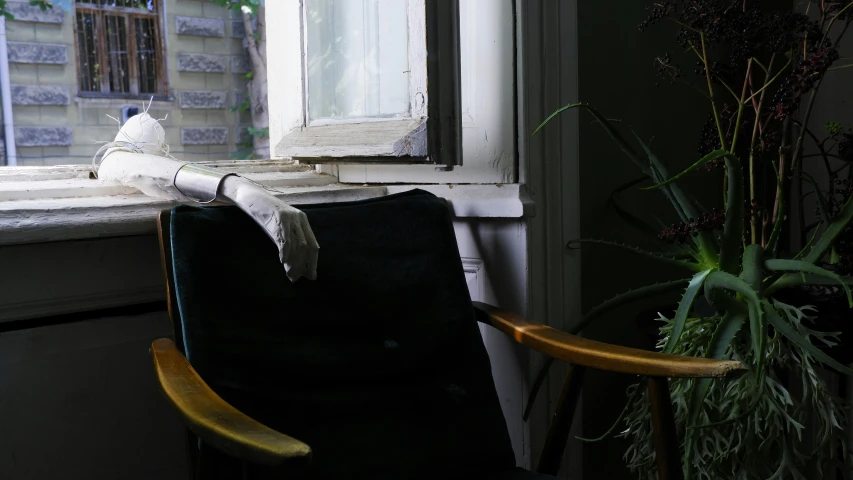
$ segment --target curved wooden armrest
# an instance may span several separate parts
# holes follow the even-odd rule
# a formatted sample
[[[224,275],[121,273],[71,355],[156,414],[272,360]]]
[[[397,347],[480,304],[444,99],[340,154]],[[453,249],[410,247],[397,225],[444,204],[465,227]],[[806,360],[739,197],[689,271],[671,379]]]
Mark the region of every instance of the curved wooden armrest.
[[[602,370],[646,376],[665,377],[712,377],[727,378],[739,376],[748,371],[741,362],[730,360],[717,360],[664,354],[608,344],[587,339],[566,333],[548,326],[530,321],[523,317],[480,302],[474,302],[474,307],[482,312],[480,321],[490,325],[512,337],[518,342],[550,356],[574,364]]]
[[[220,450],[248,462],[273,466],[291,462],[301,466],[310,462],[312,453],[310,447],[304,443],[265,426],[242,413],[224,401],[204,382],[171,340],[163,338],[153,341],[151,348],[151,355],[161,390],[176,409],[190,429],[202,440]]]

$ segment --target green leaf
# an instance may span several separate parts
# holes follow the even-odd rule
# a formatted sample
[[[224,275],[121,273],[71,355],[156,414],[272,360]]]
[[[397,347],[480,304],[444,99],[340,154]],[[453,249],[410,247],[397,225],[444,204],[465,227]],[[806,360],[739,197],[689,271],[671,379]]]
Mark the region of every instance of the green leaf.
[[[595,239],[579,239],[568,242],[567,248],[576,248],[571,245],[581,243],[596,244],[610,246],[620,248],[645,257],[661,261],[693,271],[699,271],[703,269],[699,264],[671,257],[660,253],[643,250],[639,248],[617,242]]]
[[[641,190],[654,190],[671,184],[688,174],[696,170],[700,167],[709,162],[724,157],[733,156],[733,155],[724,150],[716,150],[706,155],[683,171],[668,179],[661,181],[661,182],[651,186],[641,188]]]
[[[753,244],[745,247],[743,258],[743,265],[740,277],[745,282],[758,293],[760,291],[764,277],[763,266],[764,268],[764,251],[760,245]]]
[[[781,233],[784,221],[785,203],[785,195],[780,195],[778,210],[780,216],[775,223],[766,247],[766,251],[775,252],[778,243],[778,239]],[[777,188],[779,192],[784,191],[780,174],[778,168],[774,162],[769,162],[774,171],[777,182]]]
[[[665,195],[684,223],[700,216],[692,202],[683,192],[678,185],[673,184],[663,188]],[[708,266],[717,266],[715,241],[709,232],[700,232],[695,241],[704,264]],[[646,154],[649,165],[650,176],[652,180],[659,183],[665,179],[668,175],[666,168],[649,147],[636,133],[632,132]]]
[[[655,228],[643,220],[626,210],[618,201],[618,196],[623,192],[643,182],[648,182],[648,176],[644,176],[626,183],[614,190],[609,199],[607,205],[613,208],[619,217],[624,221],[635,228],[656,238],[658,237],[660,230]]]
[[[843,374],[848,375],[853,375],[853,370],[837,361],[824,352],[813,344],[805,337],[795,330],[791,324],[781,317],[770,302],[764,300],[763,302],[769,323],[780,333],[821,362]]]
[[[555,360],[553,357],[548,357],[538,372],[536,378],[535,378],[528,396],[528,400],[522,417],[523,421],[527,421],[532,411],[535,399],[536,398],[541,387],[547,377],[547,375]]]
[[[632,394],[629,398],[625,406],[615,421],[607,431],[600,436],[595,438],[587,438],[577,437],[578,440],[591,443],[604,440],[610,437],[619,427],[623,422],[625,418],[631,411],[639,395],[643,390],[641,384],[637,384]]]
[[[246,73],[245,76],[246,79],[253,79],[253,72],[249,71],[251,72]]]
[[[760,378],[762,370],[764,358],[764,348],[765,336],[764,317],[758,294],[754,289],[743,280],[728,273],[720,271],[715,271],[709,275],[705,282],[706,290],[712,291],[719,289],[729,290],[742,295],[745,299],[749,309],[749,317],[751,341],[756,361],[757,377]]]
[[[548,117],[537,127],[533,133],[535,135],[550,121],[565,111],[576,108],[586,109],[602,126],[608,134],[617,144],[622,150],[644,173],[648,173],[647,167],[636,152],[619,132],[614,128],[613,124],[599,113],[596,109],[585,103],[570,103],[558,109]]]
[[[690,281],[686,290],[682,297],[673,320],[671,333],[663,349],[663,353],[672,353],[679,341],[692,306],[701,289],[706,278],[713,270],[708,269],[697,273]]]
[[[826,229],[809,253],[805,256],[804,260],[810,263],[814,264],[823,258],[827,251],[829,251],[843,231],[847,228],[853,219],[853,195],[846,202],[833,222]]]
[[[848,299],[849,306],[853,309],[853,294],[847,281],[842,277],[835,273],[805,261],[790,259],[770,259],[765,262],[766,269],[778,272],[780,271],[807,273],[831,279],[841,285],[844,289]],[[768,287],[768,296],[786,285],[789,275],[785,275]],[[805,283],[806,279],[805,275],[799,275]],[[782,287],[777,287],[776,283],[780,283]]]

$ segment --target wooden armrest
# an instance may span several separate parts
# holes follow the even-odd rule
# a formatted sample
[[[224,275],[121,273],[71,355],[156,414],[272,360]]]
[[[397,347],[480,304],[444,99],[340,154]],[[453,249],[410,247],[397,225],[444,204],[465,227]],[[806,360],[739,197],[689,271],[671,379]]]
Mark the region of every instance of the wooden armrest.
[[[151,355],[161,390],[176,409],[190,429],[205,442],[226,453],[252,463],[275,466],[289,461],[301,466],[310,462],[312,453],[310,447],[304,443],[265,426],[242,413],[224,401],[204,382],[171,340],[163,338],[153,341],[151,348]]]
[[[646,376],[667,377],[710,377],[727,378],[739,376],[748,371],[741,362],[730,360],[721,360],[671,355],[608,344],[587,339],[566,333],[548,326],[530,321],[523,317],[480,302],[474,302],[474,307],[482,313],[477,320],[490,325],[512,337],[518,342],[557,359],[578,365],[602,370]]]

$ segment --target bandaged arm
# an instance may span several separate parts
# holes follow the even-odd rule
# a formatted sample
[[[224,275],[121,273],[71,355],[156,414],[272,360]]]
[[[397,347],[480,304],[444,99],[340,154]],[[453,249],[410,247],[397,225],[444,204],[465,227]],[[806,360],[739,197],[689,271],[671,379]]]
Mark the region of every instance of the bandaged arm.
[[[273,195],[259,184],[236,174],[158,156],[121,151],[107,153],[98,170],[98,177],[105,180],[115,180],[134,187],[151,196],[173,200],[206,203],[216,201],[234,204],[252,218],[261,227],[277,246],[280,260],[289,278],[294,281],[302,277],[315,279],[319,246],[304,213],[292,207]]]

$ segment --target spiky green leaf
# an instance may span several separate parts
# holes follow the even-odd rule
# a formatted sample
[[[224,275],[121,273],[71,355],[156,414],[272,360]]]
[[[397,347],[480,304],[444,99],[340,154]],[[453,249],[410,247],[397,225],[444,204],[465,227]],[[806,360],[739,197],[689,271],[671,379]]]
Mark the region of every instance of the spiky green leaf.
[[[685,324],[694,302],[700,291],[706,278],[713,271],[708,269],[697,273],[690,281],[687,288],[682,297],[673,320],[672,329],[663,350],[666,353],[671,353],[679,341]]]
[[[766,268],[771,271],[778,272],[782,271],[789,272],[798,272],[802,274],[807,273],[827,278],[835,281],[843,287],[847,296],[849,306],[853,309],[853,295],[849,286],[842,277],[835,273],[807,262],[799,260],[787,259],[768,259],[765,263]]]
[[[694,271],[699,271],[703,268],[699,264],[683,260],[661,253],[648,251],[622,243],[597,239],[576,239],[567,243],[567,248],[577,248],[572,245],[585,243],[592,244],[596,244],[620,248],[639,255],[652,259],[660,261]]]

